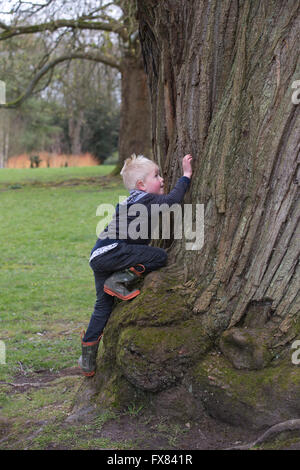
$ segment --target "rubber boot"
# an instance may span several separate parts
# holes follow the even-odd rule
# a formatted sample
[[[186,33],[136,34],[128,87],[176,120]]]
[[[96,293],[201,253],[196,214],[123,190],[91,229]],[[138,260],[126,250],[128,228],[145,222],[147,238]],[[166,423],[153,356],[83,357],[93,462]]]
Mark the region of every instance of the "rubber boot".
[[[135,297],[140,294],[140,290],[136,289],[130,290],[128,288],[133,282],[139,279],[142,274],[145,270],[145,267],[140,264],[133,267],[131,267],[123,271],[119,271],[114,273],[105,281],[104,288],[104,292],[112,296],[114,296],[122,300],[129,300]]]
[[[79,367],[82,369],[84,375],[88,377],[92,377],[95,373],[96,367],[96,360],[99,344],[103,334],[101,334],[97,340],[92,342],[83,342],[82,339],[86,332],[82,332],[81,336],[82,354],[79,359],[78,362]]]

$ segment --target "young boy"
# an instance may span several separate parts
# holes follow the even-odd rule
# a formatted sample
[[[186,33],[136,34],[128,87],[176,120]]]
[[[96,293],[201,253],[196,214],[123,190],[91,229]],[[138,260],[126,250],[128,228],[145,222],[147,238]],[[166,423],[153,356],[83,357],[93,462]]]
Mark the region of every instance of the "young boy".
[[[166,265],[168,257],[164,249],[148,246],[151,240],[149,232],[147,237],[134,238],[128,229],[130,223],[137,218],[137,214],[130,215],[130,208],[135,204],[140,204],[145,208],[150,228],[151,224],[151,206],[165,204],[170,207],[171,205],[182,201],[185,193],[189,186],[192,173],[192,155],[186,155],[182,161],[183,176],[179,178],[174,188],[168,195],[164,195],[164,180],[159,174],[159,168],[154,162],[141,155],[137,156],[133,155],[126,160],[121,173],[125,186],[130,192],[129,196],[123,203],[117,205],[113,219],[103,232],[99,236],[97,242],[92,250],[90,258],[90,265],[94,272],[97,300],[86,333],[83,332],[81,339],[82,349],[82,354],[79,360],[79,364],[85,376],[94,376],[96,367],[96,359],[99,343],[102,337],[102,333],[111,313],[114,302],[114,297],[124,300],[132,299],[140,293],[138,289],[127,290],[131,283],[136,280],[143,274],[156,270]]]

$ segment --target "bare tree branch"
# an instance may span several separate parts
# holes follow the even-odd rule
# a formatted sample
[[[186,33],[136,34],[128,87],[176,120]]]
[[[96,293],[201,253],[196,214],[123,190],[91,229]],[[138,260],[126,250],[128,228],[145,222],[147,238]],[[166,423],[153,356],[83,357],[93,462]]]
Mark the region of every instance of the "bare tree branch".
[[[96,8],[95,10],[91,11],[86,15],[82,15],[81,18],[82,19],[94,19],[98,18],[103,17],[103,13],[100,14],[102,15],[98,15],[96,16],[95,14],[106,9],[107,8],[114,5],[114,2],[111,2],[107,4]],[[110,17],[109,17],[110,19],[112,18]]]
[[[39,4],[32,2],[28,1],[24,1],[20,0],[19,5],[19,9],[21,6],[22,5],[31,5],[31,9],[25,11],[33,14],[35,14],[39,12],[43,9],[47,8],[54,0],[48,0],[47,3],[43,4]],[[34,8],[35,7],[37,8]]]
[[[115,20],[110,18],[109,22],[99,21],[88,21],[81,18],[69,20],[65,19],[55,20],[48,22],[33,25],[19,26],[9,26],[3,23],[0,23],[0,27],[6,31],[0,33],[0,40],[5,40],[15,36],[26,34],[33,34],[39,32],[49,31],[53,32],[61,28],[79,29],[96,30],[111,32],[118,34],[124,41],[128,41],[128,34],[124,25]]]
[[[99,0],[95,3],[86,3],[80,4],[80,9],[75,9],[76,18],[56,18],[58,11],[54,7],[59,5],[53,0],[48,0],[42,5],[29,0],[19,0],[11,12],[13,19],[10,25],[4,21],[0,21],[0,42],[24,35],[33,35],[37,33],[46,33],[41,35],[45,49],[45,53],[31,73],[31,79],[26,89],[15,99],[0,106],[0,108],[16,108],[33,93],[37,93],[37,85],[45,76],[48,72],[53,70],[60,63],[74,59],[92,60],[106,64],[121,71],[121,61],[112,54],[113,43],[106,38],[110,36],[106,34],[101,35],[105,44],[94,45],[94,40],[90,41],[88,32],[83,35],[83,31],[91,31],[90,35],[93,35],[93,31],[100,31],[108,33],[115,33],[119,39],[119,45],[122,45],[123,51],[126,43],[126,51],[132,46],[132,42],[129,24],[116,19],[108,14],[108,6],[119,6],[118,3],[108,1],[105,5]],[[68,47],[68,53],[65,49],[63,54],[51,60],[51,56],[63,37],[70,35]],[[42,15],[29,16],[29,11],[36,13],[43,9]],[[48,37],[47,32],[52,38],[52,43],[48,44]],[[45,89],[45,81],[43,79],[41,89]],[[50,12],[46,20],[45,11]],[[97,51],[96,53],[91,52],[94,46]],[[46,83],[50,83],[52,72]],[[40,22],[35,23],[38,17]],[[45,10],[46,6],[51,9]]]
[[[8,27],[5,23],[1,22],[0,23],[0,28],[4,29],[8,31],[10,30],[9,25]]]
[[[117,62],[113,56],[102,54],[93,54],[85,52],[75,52],[69,54],[58,57],[42,67],[34,77],[29,84],[25,92],[21,94],[18,98],[13,101],[9,102],[5,104],[0,104],[0,109],[2,108],[11,109],[16,108],[22,104],[32,93],[38,83],[46,74],[60,63],[74,59],[79,59],[90,60],[102,63],[111,67],[121,70],[121,65]]]

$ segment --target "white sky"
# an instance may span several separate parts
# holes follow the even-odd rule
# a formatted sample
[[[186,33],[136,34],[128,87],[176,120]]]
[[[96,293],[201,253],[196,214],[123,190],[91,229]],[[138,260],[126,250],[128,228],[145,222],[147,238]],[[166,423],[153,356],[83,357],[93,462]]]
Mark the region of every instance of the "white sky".
[[[60,17],[68,18],[75,18],[76,13],[80,15],[79,6],[86,3],[79,0],[64,0],[64,4],[63,6],[61,0],[54,0],[53,5],[50,5],[50,8],[56,7],[58,9],[58,13]],[[18,0],[0,0],[0,20],[8,24],[10,23],[11,19],[11,15],[9,14],[12,8],[18,4]],[[105,11],[116,19],[120,17],[121,13],[119,8],[115,6],[111,6]],[[33,0],[33,3],[39,5],[45,5],[47,2],[47,0]],[[22,10],[26,11],[26,8],[30,7],[30,1],[24,0]],[[94,5],[94,8],[98,6],[100,2],[96,0],[89,0],[88,4]],[[104,0],[102,4],[110,3],[110,0]],[[44,11],[42,9],[40,15],[43,15]]]

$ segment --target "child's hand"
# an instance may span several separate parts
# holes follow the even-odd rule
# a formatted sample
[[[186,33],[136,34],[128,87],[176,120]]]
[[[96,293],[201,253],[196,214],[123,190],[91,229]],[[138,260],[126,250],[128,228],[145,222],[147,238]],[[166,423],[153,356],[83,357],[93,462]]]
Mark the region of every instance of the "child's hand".
[[[191,164],[192,160],[193,157],[189,154],[185,155],[182,162],[183,172],[183,176],[185,176],[189,178],[191,178],[192,174],[192,168]]]

